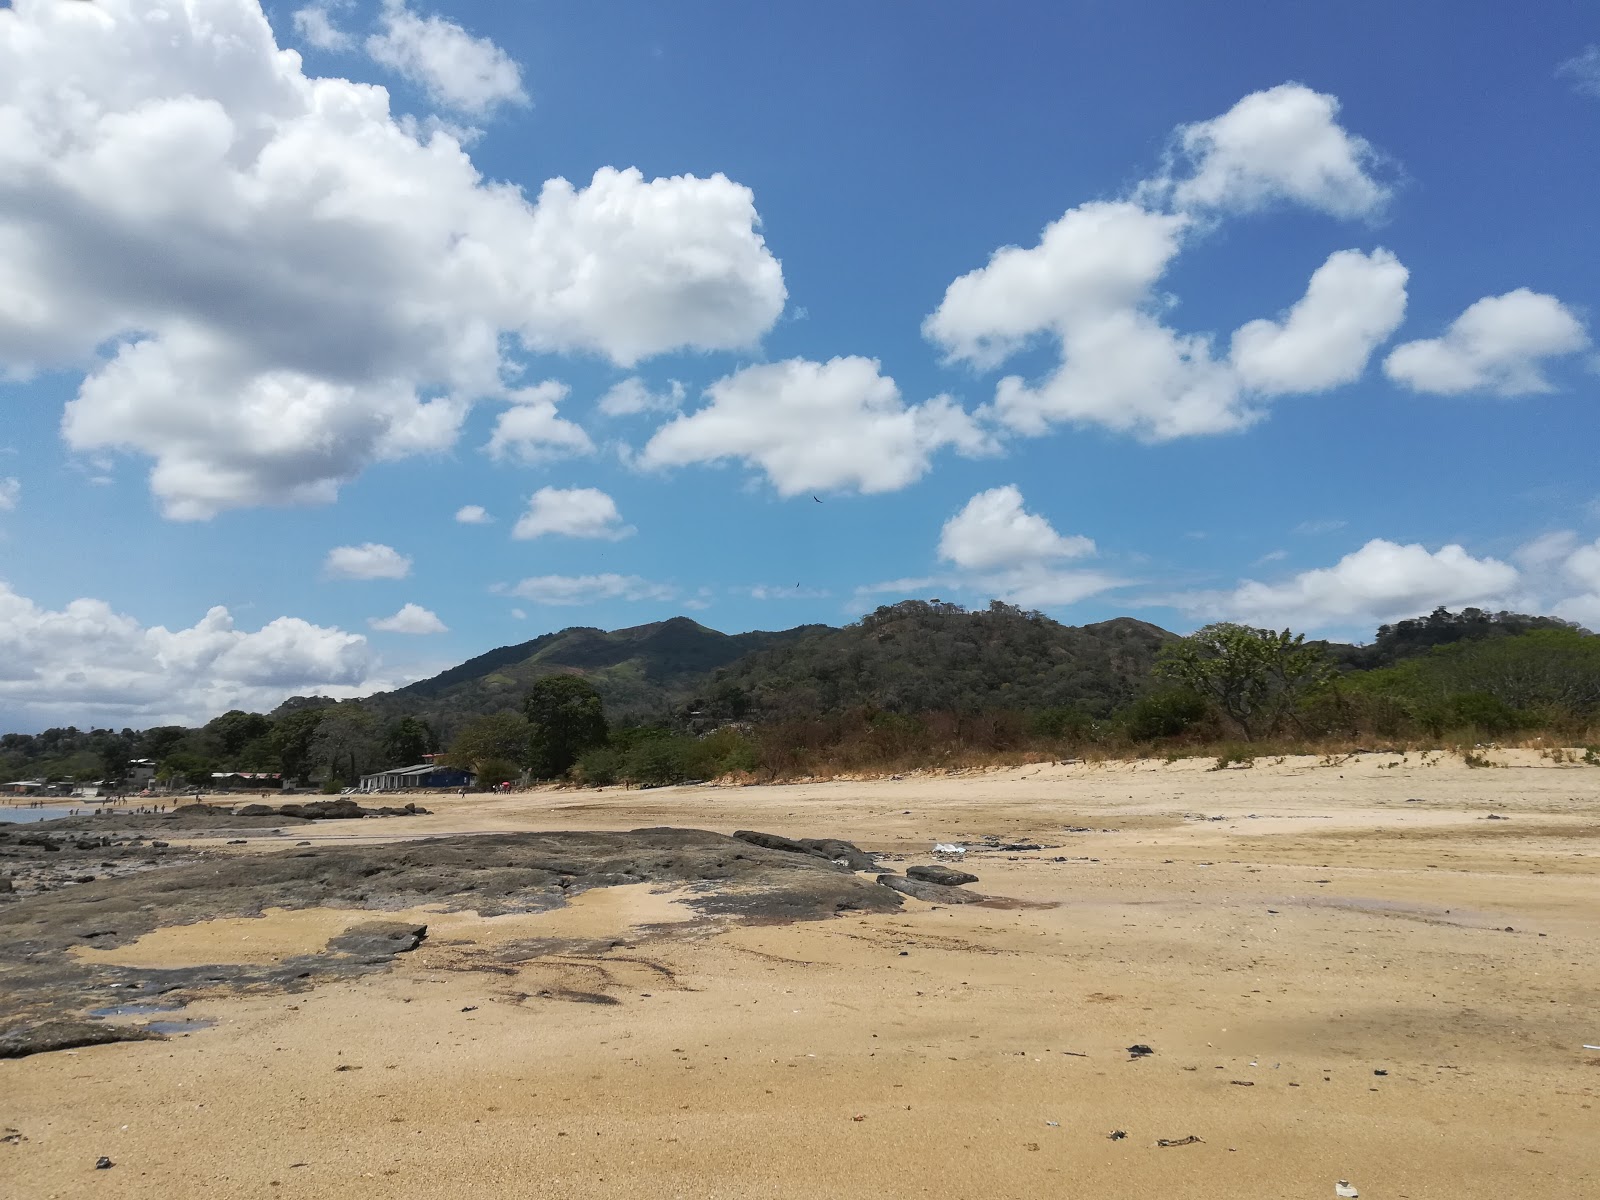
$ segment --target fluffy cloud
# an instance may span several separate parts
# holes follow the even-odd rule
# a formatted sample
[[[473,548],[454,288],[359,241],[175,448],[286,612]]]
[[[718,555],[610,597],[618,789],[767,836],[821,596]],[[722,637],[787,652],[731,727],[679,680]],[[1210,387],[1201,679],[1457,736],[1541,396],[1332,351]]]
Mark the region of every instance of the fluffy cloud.
[[[612,497],[597,488],[559,489],[545,486],[531,496],[528,509],[515,524],[512,536],[517,539],[532,539],[551,534],[580,538],[619,540],[635,532],[633,527],[623,525],[621,515]]]
[[[1551,552],[1544,565],[1552,565],[1549,560],[1559,557],[1558,571],[1562,582],[1576,585],[1582,590],[1557,602],[1551,609],[1556,615],[1600,631],[1600,540],[1578,546],[1575,534],[1551,534],[1551,539],[1560,539],[1559,546],[1541,538],[1533,544],[1536,549],[1543,542]]]
[[[0,726],[15,728],[64,721],[143,726],[167,722],[200,723],[230,708],[269,709],[291,694],[357,695],[382,685],[372,677],[374,661],[363,636],[280,616],[254,632],[239,630],[226,608],[214,607],[192,627],[171,631],[162,626],[145,627],[98,599],[77,599],[60,610],[44,609],[0,582]]]
[[[1557,69],[1558,76],[1569,79],[1573,87],[1579,94],[1600,99],[1600,44],[1590,44],[1575,57],[1560,64]]]
[[[1192,220],[1181,214],[1154,212],[1130,202],[1093,202],[1074,208],[1046,229],[1037,247],[999,249],[987,265],[952,282],[939,308],[926,320],[923,331],[952,357],[986,367],[1001,362],[1041,333],[1055,336],[1062,361],[1042,383],[1034,387],[1017,375],[1002,378],[991,411],[1002,423],[1021,434],[1042,435],[1056,422],[1093,424],[1155,440],[1239,430],[1261,419],[1259,398],[1288,391],[1320,391],[1358,378],[1372,352],[1398,324],[1404,307],[1406,270],[1388,251],[1335,253],[1313,276],[1305,295],[1280,323],[1262,320],[1249,323],[1235,334],[1232,360],[1215,357],[1209,335],[1182,334],[1163,324],[1154,286],[1177,255]]]
[[[317,49],[329,52],[337,52],[350,49],[354,43],[353,38],[336,24],[331,11],[334,6],[344,7],[338,0],[330,0],[330,3],[311,4],[292,13],[292,25],[297,35],[307,44]]]
[[[598,401],[599,410],[609,416],[623,416],[656,411],[676,411],[681,407],[685,394],[684,384],[674,379],[663,392],[652,392],[641,378],[633,376],[621,381],[609,389]]]
[[[458,523],[467,524],[484,524],[491,523],[493,519],[483,507],[478,505],[468,505],[460,507],[455,514],[455,519]]]
[[[960,567],[980,571],[1042,563],[1052,559],[1076,557],[1094,553],[1095,543],[1084,536],[1060,536],[1046,518],[1026,511],[1020,490],[1013,484],[978,493],[942,527],[938,548],[939,557]]]
[[[1180,333],[1162,320],[1173,301],[1156,288],[1187,241],[1209,226],[1203,215],[1212,210],[1242,210],[1280,199],[1345,216],[1374,212],[1387,193],[1365,173],[1371,150],[1336,124],[1337,102],[1294,84],[1248,96],[1224,116],[1179,130],[1175,157],[1166,174],[1136,187],[1132,199],[1079,204],[1046,228],[1035,247],[1001,247],[985,265],[953,281],[922,329],[952,359],[991,369],[1043,336],[1058,345],[1060,364],[1037,384],[1014,375],[999,380],[989,413],[1014,432],[1039,436],[1059,422],[1098,425],[1153,441],[1240,430],[1262,419],[1266,397],[1324,390],[1358,379],[1374,350],[1395,330],[1404,314],[1407,271],[1388,251],[1334,253],[1313,275],[1304,295],[1280,321],[1254,320],[1235,332],[1230,356],[1217,354],[1210,333]]]
[[[1329,567],[1305,571],[1277,584],[1246,580],[1230,593],[1212,593],[1177,598],[1178,605],[1193,611],[1259,625],[1288,626],[1299,629],[1375,625],[1425,613],[1438,606],[1483,605],[1505,600],[1517,587],[1520,577],[1515,567],[1492,558],[1474,558],[1458,545],[1447,545],[1432,553],[1420,544],[1402,545],[1376,538]]]
[[[1106,591],[1126,585],[1126,580],[1105,572],[1088,570],[1062,570],[1033,566],[1016,569],[982,579],[979,590],[987,594],[1023,608],[1032,609],[1062,608]]]
[[[496,460],[514,459],[527,464],[558,457],[594,453],[593,442],[581,427],[557,415],[557,403],[568,395],[569,389],[565,384],[552,380],[512,392],[506,398],[511,402],[499,415],[485,450]]]
[[[1390,252],[1380,249],[1367,254],[1352,249],[1334,253],[1312,276],[1304,297],[1292,307],[1281,322],[1255,319],[1233,334],[1230,358],[1242,386],[1265,395],[1319,392],[1358,380],[1374,350],[1398,328],[1405,314],[1408,271]]]
[[[445,633],[449,630],[435,613],[413,603],[405,603],[400,610],[390,617],[369,619],[368,623],[371,628],[377,631],[403,634],[418,635]]]
[[[1246,96],[1224,115],[1181,127],[1176,134],[1175,160],[1157,186],[1170,191],[1172,202],[1180,208],[1249,211],[1284,200],[1339,217],[1370,216],[1380,210],[1391,193],[1370,174],[1377,157],[1371,145],[1338,125],[1339,100],[1290,82]]]
[[[21,490],[21,484],[19,480],[13,477],[0,478],[0,511],[11,511],[15,510],[20,500]]]
[[[490,39],[474,37],[458,24],[437,16],[417,16],[400,0],[383,0],[378,31],[366,40],[366,50],[373,60],[423,88],[435,103],[474,116],[487,115],[502,104],[528,104],[517,63]]]
[[[551,575],[527,578],[513,585],[502,585],[494,589],[498,594],[510,595],[545,605],[574,605],[612,599],[635,601],[650,600],[659,601],[672,600],[677,594],[677,589],[636,576],[623,576],[616,573],[581,576]]]
[[[324,502],[371,462],[449,449],[472,401],[504,395],[515,351],[597,353],[625,366],[672,348],[735,349],[752,345],[778,318],[786,296],[780,267],[761,240],[752,193],[722,176],[645,179],[637,170],[600,169],[586,188],[555,178],[532,201],[513,185],[485,182],[454,137],[392,117],[384,89],[337,78],[307,78],[296,53],[279,50],[257,0],[105,0],[91,5],[22,0],[0,14],[0,375],[66,369],[89,373],[63,422],[67,443],[82,451],[129,449],[155,459],[151,486],[170,516],[195,519],[247,504]]]
[[[381,579],[402,579],[409,575],[412,564],[411,558],[386,545],[368,542],[360,545],[336,547],[329,551],[324,564],[324,573],[328,578],[360,580]]]
[[[1520,288],[1503,295],[1483,298],[1468,307],[1451,325],[1442,337],[1404,343],[1389,355],[1383,367],[1390,378],[1417,391],[1444,394],[1485,391],[1502,397],[1553,391],[1542,371],[1543,360],[1574,353],[1589,345],[1583,323],[1555,297]]]
[[[859,357],[837,357],[825,363],[796,359],[746,368],[708,387],[709,404],[695,412],[681,415],[657,431],[639,456],[642,466],[662,467],[737,459],[763,471],[780,495],[788,497],[813,491],[844,490],[877,493],[900,490],[927,473],[933,454],[947,446],[969,456],[988,452],[992,445],[967,412],[946,396],[907,406],[893,379],[880,373],[877,361]]]

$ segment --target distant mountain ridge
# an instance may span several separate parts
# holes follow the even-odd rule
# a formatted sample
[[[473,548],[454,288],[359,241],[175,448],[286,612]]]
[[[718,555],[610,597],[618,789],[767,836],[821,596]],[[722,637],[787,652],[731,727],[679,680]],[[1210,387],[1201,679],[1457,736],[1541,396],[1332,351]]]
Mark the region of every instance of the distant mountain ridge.
[[[864,706],[904,712],[941,708],[1080,706],[1106,712],[1145,690],[1155,655],[1174,634],[1128,617],[1076,628],[1001,604],[970,612],[953,605],[910,601],[881,609],[844,628],[810,624],[786,630],[725,634],[683,617],[612,631],[578,626],[489,651],[437,675],[360,702],[385,717],[406,714],[427,719],[443,734],[480,713],[517,709],[533,681],[554,673],[582,674],[599,689],[613,723],[669,719],[691,713],[727,718],[811,715],[842,707]]]
[[[749,654],[824,630],[827,626],[802,626],[785,631],[724,634],[681,616],[659,622],[612,631],[589,627],[573,627],[484,653],[428,679],[367,698],[363,703],[382,713],[418,715],[447,727],[476,714],[518,708],[528,687],[538,678],[559,673],[581,674],[593,682],[605,700],[608,716],[615,721],[640,721],[666,716],[711,672]]]

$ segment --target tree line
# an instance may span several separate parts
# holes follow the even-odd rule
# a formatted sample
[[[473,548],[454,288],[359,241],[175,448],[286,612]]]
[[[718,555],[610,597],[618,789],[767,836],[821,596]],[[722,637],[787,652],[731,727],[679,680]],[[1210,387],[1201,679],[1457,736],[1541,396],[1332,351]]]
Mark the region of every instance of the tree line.
[[[162,726],[141,731],[67,728],[0,736],[0,781],[22,778],[119,782],[134,759],[155,760],[158,780],[172,786],[209,787],[217,771],[278,773],[286,783],[336,790],[375,770],[433,760],[473,771],[483,786],[526,779],[648,786],[732,775],[755,779],[949,765],[1084,752],[1166,754],[1231,742],[1253,745],[1454,745],[1540,733],[1565,745],[1592,746],[1600,716],[1600,638],[1554,618],[1439,610],[1427,617],[1383,627],[1371,647],[1334,647],[1292,632],[1222,622],[1165,642],[1120,702],[1098,699],[1051,705],[1010,704],[991,691],[987,704],[914,708],[852,699],[827,710],[772,711],[755,705],[741,675],[725,676],[694,707],[651,722],[612,726],[596,688],[579,673],[536,679],[516,707],[472,716],[443,739],[434,725],[413,715],[383,717],[358,701],[301,700],[266,715],[233,710],[197,728]],[[939,644],[936,609],[899,605],[880,610],[872,639],[910,641],[922,657]],[[1002,635],[957,656],[1017,654],[1030,646],[1029,616],[1010,609],[981,615],[1002,625]],[[858,665],[853,677],[888,668]],[[786,656],[781,677],[799,664]]]

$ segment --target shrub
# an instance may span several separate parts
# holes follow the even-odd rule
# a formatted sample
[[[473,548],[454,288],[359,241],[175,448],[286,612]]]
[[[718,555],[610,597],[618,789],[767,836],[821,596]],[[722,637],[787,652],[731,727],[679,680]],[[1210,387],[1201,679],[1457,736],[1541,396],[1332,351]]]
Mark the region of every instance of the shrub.
[[[1207,701],[1192,690],[1178,688],[1153,693],[1133,702],[1120,716],[1128,736],[1133,740],[1144,742],[1180,735],[1204,720],[1209,712]]]

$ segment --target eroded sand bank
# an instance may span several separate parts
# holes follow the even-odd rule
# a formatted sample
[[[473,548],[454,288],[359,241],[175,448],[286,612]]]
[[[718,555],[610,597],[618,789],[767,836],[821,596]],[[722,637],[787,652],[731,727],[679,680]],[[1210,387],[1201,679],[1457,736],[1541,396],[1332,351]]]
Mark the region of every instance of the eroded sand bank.
[[[755,828],[793,836],[834,835],[917,862],[934,840],[1039,840],[1049,850],[971,854],[976,890],[1034,904],[1014,909],[927,906],[799,924],[667,923],[674,901],[643,888],[608,888],[554,913],[486,919],[428,914],[430,938],[383,972],[330,981],[305,994],[219,997],[190,1006],[216,1026],[172,1041],[94,1047],[0,1063],[1,1123],[27,1139],[0,1146],[0,1194],[21,1196],[586,1197],[1045,1196],[1320,1197],[1348,1178],[1366,1198],[1575,1197],[1600,1194],[1600,1052],[1600,954],[1600,771],[1502,753],[1507,768],[1475,771],[1450,758],[1374,756],[1326,767],[1306,759],[1213,773],[1201,762],[1031,768],[960,778],[739,789],[700,788],[428,801],[437,813],[405,822],[405,836],[514,829]],[[580,921],[538,954],[507,968],[496,955],[496,921]],[[249,921],[164,934],[191,959],[242,945]],[[335,845],[372,838],[374,830],[354,822],[296,835]],[[275,917],[329,928],[346,917],[321,911]],[[281,847],[262,836],[232,852]]]

